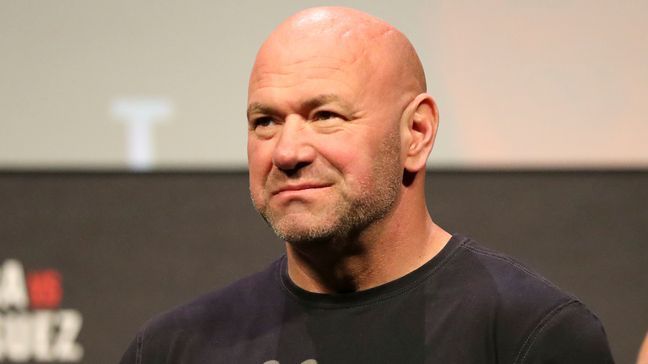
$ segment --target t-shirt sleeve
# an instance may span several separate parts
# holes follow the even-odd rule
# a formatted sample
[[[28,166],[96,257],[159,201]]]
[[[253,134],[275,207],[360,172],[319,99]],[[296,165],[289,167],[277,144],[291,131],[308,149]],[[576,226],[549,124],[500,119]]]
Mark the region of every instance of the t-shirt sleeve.
[[[580,302],[571,302],[548,315],[535,329],[529,337],[525,346],[521,351],[515,363],[528,364],[566,363],[573,364],[605,364],[614,363],[605,332],[599,319]]]

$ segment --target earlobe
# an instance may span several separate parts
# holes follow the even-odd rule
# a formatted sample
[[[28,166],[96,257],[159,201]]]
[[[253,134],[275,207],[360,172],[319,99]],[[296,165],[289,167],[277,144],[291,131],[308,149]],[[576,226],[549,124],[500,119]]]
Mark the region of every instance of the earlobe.
[[[406,140],[406,153],[404,163],[404,168],[409,172],[417,172],[425,168],[426,162],[434,144],[438,123],[438,113],[436,105],[432,97],[427,94],[419,94],[408,106],[404,115],[407,119],[405,124],[407,128],[406,134],[408,137]]]

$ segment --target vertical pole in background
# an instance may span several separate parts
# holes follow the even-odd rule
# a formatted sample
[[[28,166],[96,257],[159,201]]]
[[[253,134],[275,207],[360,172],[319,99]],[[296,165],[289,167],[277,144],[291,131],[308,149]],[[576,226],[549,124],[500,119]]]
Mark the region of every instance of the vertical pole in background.
[[[131,169],[139,171],[149,170],[152,168],[154,151],[152,138],[151,136],[153,124],[163,121],[170,116],[173,110],[172,104],[168,100],[160,98],[121,98],[113,101],[111,109],[114,116],[127,124],[127,146],[128,164]]]

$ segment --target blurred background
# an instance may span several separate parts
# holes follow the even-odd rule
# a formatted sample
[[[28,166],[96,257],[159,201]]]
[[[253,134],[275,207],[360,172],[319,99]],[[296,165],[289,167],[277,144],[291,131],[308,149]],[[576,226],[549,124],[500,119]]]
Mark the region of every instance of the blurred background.
[[[258,47],[277,24],[295,11],[328,2],[290,1],[27,1],[0,1],[0,287],[0,362],[57,362],[116,363],[138,328],[153,315],[259,269],[281,254],[282,245],[254,212],[247,195],[245,108],[248,76]],[[357,8],[387,20],[406,34],[418,50],[426,70],[429,92],[439,104],[441,123],[435,148],[429,161],[428,204],[439,224],[513,255],[584,300],[604,322],[618,363],[632,363],[648,325],[648,248],[648,113],[644,112],[648,93],[648,1],[402,1],[339,1],[334,4]]]

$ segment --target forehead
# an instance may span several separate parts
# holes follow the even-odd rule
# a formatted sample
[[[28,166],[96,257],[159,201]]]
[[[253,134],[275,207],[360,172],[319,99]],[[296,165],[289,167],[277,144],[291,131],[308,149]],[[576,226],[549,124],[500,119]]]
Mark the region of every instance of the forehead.
[[[348,102],[337,94],[322,94],[318,95],[305,97],[304,100],[298,99],[296,103],[301,109],[311,110],[323,105],[335,103],[348,113],[353,112],[353,106],[347,103]],[[271,106],[265,104],[260,102],[251,102],[248,107],[247,112],[248,116],[255,113],[264,114],[278,114],[280,113]]]
[[[310,82],[345,81],[349,86],[366,78],[371,67],[371,63],[367,52],[361,52],[360,47],[353,47],[348,44],[335,43],[330,41],[302,42],[294,41],[287,44],[277,43],[267,44],[259,51],[250,79],[249,88],[250,92],[266,87],[287,87]]]

